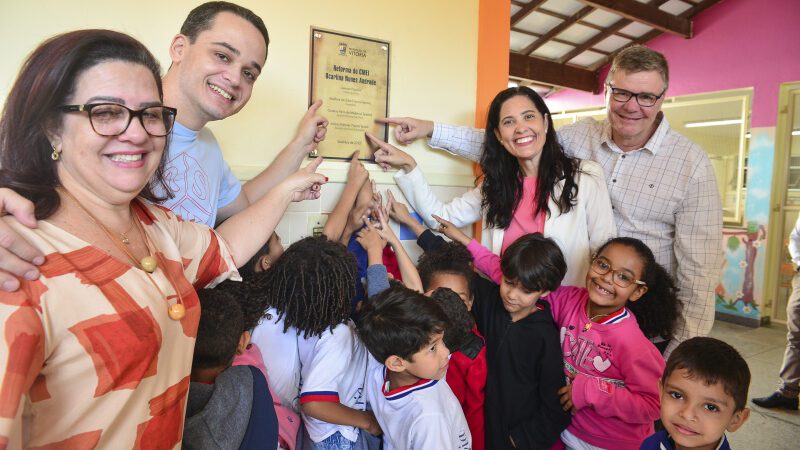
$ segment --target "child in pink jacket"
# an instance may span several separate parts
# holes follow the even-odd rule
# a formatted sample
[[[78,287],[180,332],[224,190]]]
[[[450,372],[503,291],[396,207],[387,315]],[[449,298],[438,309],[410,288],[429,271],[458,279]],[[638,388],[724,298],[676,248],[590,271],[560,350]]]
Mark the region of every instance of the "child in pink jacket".
[[[593,260],[586,278],[586,288],[563,286],[546,296],[550,304],[554,320],[560,331],[565,371],[571,382],[559,391],[562,406],[574,414],[570,425],[562,434],[562,443],[568,448],[638,449],[642,441],[653,432],[653,422],[659,418],[660,400],[658,382],[665,365],[662,356],[648,338],[671,335],[679,306],[673,281],[667,272],[656,263],[652,251],[638,239],[621,237],[612,239],[602,246]],[[498,283],[515,283],[503,276],[499,257],[472,239],[467,246],[475,259],[475,267]],[[461,243],[469,239],[448,222],[441,220],[444,234]]]

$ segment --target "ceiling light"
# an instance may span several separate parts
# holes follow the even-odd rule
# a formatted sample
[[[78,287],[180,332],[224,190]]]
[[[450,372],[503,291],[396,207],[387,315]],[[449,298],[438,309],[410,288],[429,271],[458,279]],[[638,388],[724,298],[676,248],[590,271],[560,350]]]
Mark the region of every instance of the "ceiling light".
[[[718,120],[713,120],[693,122],[687,122],[683,125],[687,128],[707,127],[716,126],[733,125],[737,125],[742,123],[742,119],[722,119]]]
[[[791,133],[792,136],[800,136],[800,129],[796,129],[798,130],[793,130]]]

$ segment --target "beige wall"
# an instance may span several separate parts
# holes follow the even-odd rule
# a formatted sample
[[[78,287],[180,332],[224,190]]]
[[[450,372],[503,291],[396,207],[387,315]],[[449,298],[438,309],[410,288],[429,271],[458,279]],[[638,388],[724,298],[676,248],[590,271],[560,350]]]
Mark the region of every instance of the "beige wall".
[[[392,42],[390,114],[408,115],[467,125],[474,124],[478,0],[405,0],[401,3],[387,0],[300,0],[238,0],[241,5],[251,8],[265,20],[272,40],[265,70],[256,85],[252,98],[243,111],[228,120],[210,125],[221,142],[226,159],[240,178],[247,179],[259,171],[291,138],[307,104],[308,83],[309,27],[313,25],[387,40]],[[169,62],[167,47],[189,10],[202,2],[189,0],[114,2],[91,0],[32,0],[16,2],[3,0],[0,22],[0,42],[4,43],[4,57],[0,62],[0,101],[4,99],[25,56],[42,40],[60,32],[81,28],[109,28],[129,33],[146,43],[167,69]],[[411,150],[435,181],[444,185],[468,185],[471,181],[471,165],[428,149],[423,143],[416,143]],[[323,169],[334,180],[343,180],[345,163],[327,163]],[[386,174],[376,174],[384,182],[392,182]]]

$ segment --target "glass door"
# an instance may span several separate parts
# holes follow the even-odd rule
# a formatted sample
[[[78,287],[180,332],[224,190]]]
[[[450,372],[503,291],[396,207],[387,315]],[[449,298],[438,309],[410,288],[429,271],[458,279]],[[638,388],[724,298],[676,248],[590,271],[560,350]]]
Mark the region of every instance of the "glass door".
[[[800,214],[800,82],[782,86],[782,100],[780,110],[780,116],[776,130],[775,143],[779,150],[776,154],[775,164],[779,169],[776,173],[776,181],[781,183],[774,192],[778,193],[773,214],[773,228],[771,233],[778,232],[780,235],[772,234],[772,239],[777,240],[780,246],[777,267],[773,266],[776,270],[766,272],[769,277],[777,280],[772,312],[772,320],[782,323],[786,322],[786,306],[792,290],[791,283],[795,270],[788,249],[789,236]]]

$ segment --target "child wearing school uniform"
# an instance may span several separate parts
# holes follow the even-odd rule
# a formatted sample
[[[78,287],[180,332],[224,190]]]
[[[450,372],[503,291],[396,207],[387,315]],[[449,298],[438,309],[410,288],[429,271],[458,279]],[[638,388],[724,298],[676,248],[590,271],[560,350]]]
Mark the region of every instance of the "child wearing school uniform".
[[[439,305],[420,293],[397,284],[370,298],[364,304],[359,325],[359,335],[372,356],[367,376],[366,393],[370,405],[384,433],[384,446],[385,450],[472,449],[472,437],[460,404],[443,378],[448,367],[449,351],[443,342],[447,318]],[[373,265],[368,268],[368,275],[380,269]],[[383,276],[386,281],[384,267]]]

